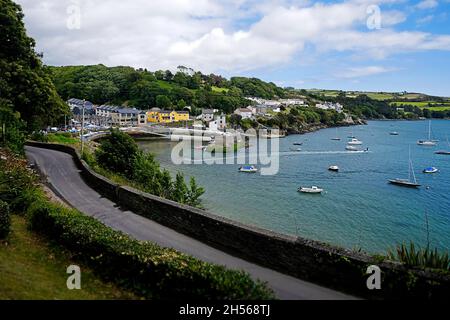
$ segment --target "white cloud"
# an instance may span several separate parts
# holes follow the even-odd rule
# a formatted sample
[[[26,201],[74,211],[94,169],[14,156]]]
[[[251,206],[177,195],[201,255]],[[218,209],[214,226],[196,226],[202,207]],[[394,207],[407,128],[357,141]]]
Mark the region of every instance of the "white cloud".
[[[421,25],[424,24],[428,23],[434,20],[434,15],[427,15],[427,16],[420,18],[416,20],[417,24]]]
[[[305,47],[310,54],[344,51],[367,58],[384,58],[392,54],[405,53],[420,50],[450,50],[450,36],[408,31],[394,31],[395,25],[407,20],[404,12],[390,9],[381,11],[382,30],[367,30],[366,25],[368,4],[372,4],[371,0],[348,0],[340,3],[330,4],[288,0],[154,0],[150,1],[142,0],[125,1],[115,0],[96,1],[92,0],[78,0],[81,5],[81,30],[69,30],[66,26],[68,16],[66,12],[68,6],[77,1],[43,0],[17,0],[23,5],[28,32],[37,40],[38,51],[43,51],[46,63],[58,65],[71,64],[85,64],[128,65],[152,69],[173,68],[181,64],[207,72],[226,71],[232,72],[290,64],[294,59],[308,61],[309,57],[305,56]],[[390,4],[403,0],[383,0],[380,4]]]
[[[365,77],[394,71],[397,69],[392,68],[388,68],[381,66],[365,66],[363,67],[353,67],[338,73],[336,76],[338,78],[348,78],[348,79]]]
[[[422,9],[431,9],[437,7],[439,4],[437,0],[424,0],[420,2],[416,5],[417,8]]]

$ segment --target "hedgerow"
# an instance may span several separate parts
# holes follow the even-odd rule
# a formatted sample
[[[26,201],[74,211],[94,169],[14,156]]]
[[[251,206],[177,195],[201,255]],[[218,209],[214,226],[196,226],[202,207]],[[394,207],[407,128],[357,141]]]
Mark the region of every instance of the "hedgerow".
[[[148,298],[159,299],[176,299],[180,298],[201,299],[270,299],[274,297],[272,291],[261,282],[252,280],[249,275],[243,272],[228,270],[224,267],[207,263],[168,248],[163,248],[148,242],[142,242],[132,239],[123,233],[111,229],[100,222],[73,209],[68,209],[43,199],[34,202],[27,210],[31,229],[45,235],[70,249],[74,253],[75,257],[87,263],[101,275]]]

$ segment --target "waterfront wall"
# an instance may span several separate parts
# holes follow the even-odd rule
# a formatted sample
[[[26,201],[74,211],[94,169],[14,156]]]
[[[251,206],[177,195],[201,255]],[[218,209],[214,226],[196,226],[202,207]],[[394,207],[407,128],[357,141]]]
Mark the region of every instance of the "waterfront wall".
[[[130,187],[121,186],[94,172],[80,157],[76,150],[69,146],[31,142],[27,145],[57,150],[71,154],[86,183],[102,195],[134,212],[175,230],[242,258],[296,277],[363,297],[373,299],[419,298],[424,299],[446,299],[450,294],[450,275],[408,268],[398,263],[385,261],[380,257],[373,257],[360,253],[297,237],[284,235],[244,224],[221,217],[206,211],[184,205],[136,190]],[[382,272],[381,290],[368,290],[366,284],[368,276],[366,272],[368,266],[374,264],[380,267]]]

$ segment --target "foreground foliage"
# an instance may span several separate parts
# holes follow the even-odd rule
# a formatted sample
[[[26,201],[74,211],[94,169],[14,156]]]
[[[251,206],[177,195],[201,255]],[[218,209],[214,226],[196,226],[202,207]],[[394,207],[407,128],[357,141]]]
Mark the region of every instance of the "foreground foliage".
[[[70,252],[54,242],[50,242],[44,237],[40,236],[28,229],[26,219],[14,213],[11,217],[11,232],[6,241],[0,241],[0,300],[21,300],[25,299],[54,300],[73,300],[136,299],[143,298],[127,290],[123,289],[112,283],[103,280],[86,265],[76,261]],[[82,273],[81,284],[81,290],[68,290],[66,284],[68,275],[66,272],[68,265],[79,265]]]
[[[152,243],[137,241],[122,233],[111,229],[100,222],[77,211],[49,201],[37,182],[37,178],[32,169],[27,168],[25,161],[4,150],[0,150],[1,155],[0,182],[1,180],[0,205],[4,203],[16,213],[25,213],[31,229],[64,246],[72,252],[74,260],[85,263],[94,269],[101,276],[144,297],[172,299],[183,298],[212,299],[266,299],[273,298],[273,293],[262,283],[253,281],[247,273],[229,270],[224,267],[204,262],[171,249],[160,247]]]
[[[56,122],[68,112],[68,108],[59,97],[51,80],[43,66],[40,57],[34,50],[35,43],[33,39],[27,36],[23,21],[24,16],[20,6],[10,0],[0,0],[0,89],[1,95],[0,108],[6,108],[10,111],[19,115],[27,124],[26,128],[30,131],[41,128]]]
[[[450,259],[447,251],[443,253],[438,252],[437,248],[433,249],[428,247],[424,248],[416,247],[413,242],[410,242],[409,246],[404,243],[398,246],[395,251],[390,251],[388,255],[391,260],[396,260],[401,262],[408,266],[446,270],[450,271]]]
[[[40,199],[29,207],[27,212],[32,230],[40,232],[64,245],[74,253],[76,258],[84,261],[105,277],[133,290],[138,293],[148,298],[157,298],[174,299],[181,298],[224,299],[267,299],[273,297],[272,292],[261,283],[254,282],[246,273],[228,270],[223,267],[206,263],[178,252],[172,249],[162,248],[151,243],[134,240],[122,233],[111,229],[93,218],[86,216],[75,210],[65,208]]]
[[[98,165],[104,169],[120,175],[129,180],[139,188],[149,193],[168,199],[193,206],[200,206],[200,198],[205,190],[197,185],[195,178],[191,177],[189,185],[186,184],[184,177],[181,173],[178,173],[174,182],[169,172],[165,169],[161,169],[159,163],[155,160],[153,155],[142,151],[138,147],[136,143],[128,134],[124,133],[117,129],[112,129],[111,134],[102,140],[99,147],[95,153],[95,159],[88,155],[84,155],[84,159],[92,166]]]

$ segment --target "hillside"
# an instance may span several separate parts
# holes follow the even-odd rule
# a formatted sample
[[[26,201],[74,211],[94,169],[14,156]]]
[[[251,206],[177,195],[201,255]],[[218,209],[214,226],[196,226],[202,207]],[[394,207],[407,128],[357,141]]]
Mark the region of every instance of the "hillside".
[[[82,97],[96,104],[102,104],[106,103],[131,105],[138,108],[143,109],[154,107],[181,109],[187,105],[194,107],[194,114],[196,109],[213,107],[231,114],[236,108],[247,105],[246,96],[256,96],[268,99],[283,97],[285,90],[272,83],[268,83],[255,78],[234,77],[229,80],[215,74],[205,75],[199,72],[180,66],[175,74],[168,70],[151,72],[145,69],[136,69],[129,67],[107,67],[103,65],[96,65],[92,66],[81,66],[47,67],[53,81],[60,96],[66,100],[71,97]]]

